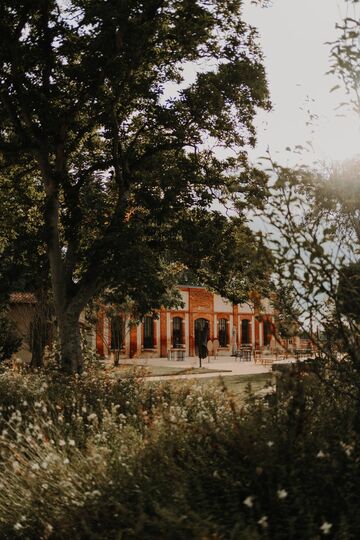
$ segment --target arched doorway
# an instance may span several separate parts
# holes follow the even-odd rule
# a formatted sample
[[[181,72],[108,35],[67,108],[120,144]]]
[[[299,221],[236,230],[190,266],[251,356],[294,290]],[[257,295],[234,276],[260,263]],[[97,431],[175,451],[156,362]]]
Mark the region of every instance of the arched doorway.
[[[210,332],[209,323],[208,319],[200,318],[195,320],[195,355],[198,355],[199,349],[199,343],[200,345],[202,339],[204,340],[205,346],[209,338]]]

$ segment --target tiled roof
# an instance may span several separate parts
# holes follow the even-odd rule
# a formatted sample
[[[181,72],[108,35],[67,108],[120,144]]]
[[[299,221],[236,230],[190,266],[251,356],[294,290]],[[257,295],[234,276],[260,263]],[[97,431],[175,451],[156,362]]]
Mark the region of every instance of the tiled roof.
[[[19,303],[32,304],[36,303],[36,299],[34,294],[33,293],[25,292],[15,292],[10,294],[10,303],[14,303],[17,304]]]

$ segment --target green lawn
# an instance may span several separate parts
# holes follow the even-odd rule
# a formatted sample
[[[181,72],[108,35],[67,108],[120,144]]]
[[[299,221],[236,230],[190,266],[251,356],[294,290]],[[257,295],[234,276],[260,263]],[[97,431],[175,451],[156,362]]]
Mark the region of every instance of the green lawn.
[[[272,383],[272,373],[262,373],[260,374],[253,374],[226,376],[222,377],[218,375],[210,376],[205,378],[193,379],[189,379],[186,381],[195,384],[203,384],[201,385],[218,384],[224,386],[231,396],[232,396],[238,401],[243,401],[249,388],[250,388],[251,393],[255,393]],[[183,384],[183,380],[176,379],[172,380],[166,380],[166,383],[177,384]],[[199,368],[194,368],[199,372],[211,374],[211,371],[205,368],[201,368],[206,371],[199,371]],[[162,381],[153,381],[148,384],[158,384]]]
[[[217,374],[222,372],[231,370],[219,370],[208,368],[185,368],[169,366],[158,366],[140,365],[134,366],[131,364],[122,364],[116,368],[111,368],[111,376],[124,378],[132,376],[134,372],[139,376],[143,377],[181,375],[194,374],[209,374],[209,377],[196,379],[190,379],[194,382],[205,385],[217,383],[220,385],[224,385],[229,394],[242,401],[246,395],[249,388],[252,393],[258,392],[267,386],[272,382],[272,373],[232,375],[222,377]],[[181,382],[183,381],[178,379],[171,380],[166,381],[175,384]]]
[[[224,385],[227,391],[232,395],[242,400],[246,396],[249,386],[252,393],[254,393],[269,385],[272,381],[272,373],[262,373],[260,374],[239,375],[220,377],[213,377],[198,379],[195,380],[202,384],[210,384],[216,382],[219,384]]]
[[[260,373],[262,374],[241,375],[231,376],[222,378],[223,383],[224,383],[227,390],[236,396],[243,398],[246,394],[249,387],[250,387],[252,394],[262,389],[266,386],[270,384],[272,380],[272,373]]]
[[[127,377],[132,375],[135,372],[144,377],[159,376],[175,375],[198,374],[206,373],[210,374],[215,373],[220,373],[226,371],[232,371],[230,370],[220,370],[208,368],[194,368],[190,367],[184,368],[178,367],[166,366],[138,365],[134,366],[131,364],[123,364],[115,368],[110,371],[116,376]]]

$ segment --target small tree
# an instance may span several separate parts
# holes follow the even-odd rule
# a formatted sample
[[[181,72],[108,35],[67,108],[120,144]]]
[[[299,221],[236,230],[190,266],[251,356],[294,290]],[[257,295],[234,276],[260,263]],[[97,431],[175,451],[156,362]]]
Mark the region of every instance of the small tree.
[[[275,276],[275,280],[280,288],[289,291],[285,298],[286,302],[290,301],[290,313],[300,329],[304,329],[317,350],[319,362],[315,364],[318,375],[330,384],[334,384],[338,392],[343,392],[360,402],[360,336],[356,300],[358,296],[358,254],[359,244],[357,238],[358,218],[356,204],[350,220],[348,205],[344,208],[341,197],[336,200],[333,193],[331,211],[327,199],[318,195],[330,187],[328,183],[331,175],[305,169],[291,170],[272,164],[277,177],[267,211],[267,218],[276,232],[272,236]]]

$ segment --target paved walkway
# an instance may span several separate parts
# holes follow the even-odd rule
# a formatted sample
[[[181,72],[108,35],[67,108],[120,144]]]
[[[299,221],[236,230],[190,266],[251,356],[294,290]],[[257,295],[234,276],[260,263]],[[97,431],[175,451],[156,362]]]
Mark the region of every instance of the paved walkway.
[[[239,375],[244,375],[266,373],[271,372],[273,366],[250,362],[242,362],[230,356],[222,356],[215,359],[211,358],[209,362],[208,359],[202,360],[202,368],[217,370],[213,373],[190,374],[166,375],[162,375],[146,377],[146,380],[152,381],[180,379],[197,379],[221,376],[224,377]],[[126,359],[126,364],[137,366],[152,366],[177,368],[179,371],[183,369],[199,368],[199,359],[195,357],[187,357],[182,361],[170,361],[165,358],[148,358]]]

